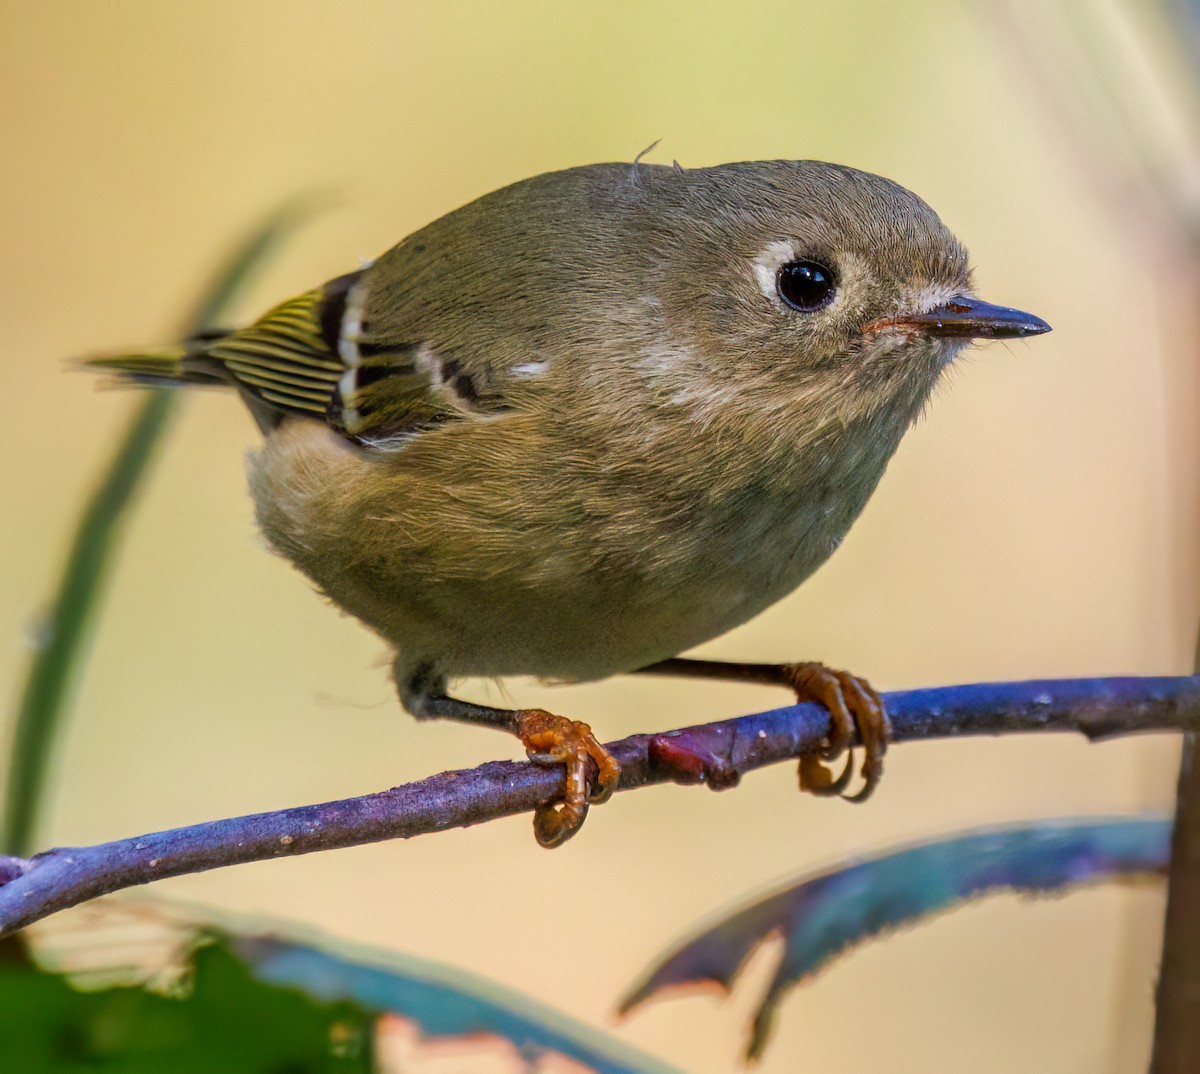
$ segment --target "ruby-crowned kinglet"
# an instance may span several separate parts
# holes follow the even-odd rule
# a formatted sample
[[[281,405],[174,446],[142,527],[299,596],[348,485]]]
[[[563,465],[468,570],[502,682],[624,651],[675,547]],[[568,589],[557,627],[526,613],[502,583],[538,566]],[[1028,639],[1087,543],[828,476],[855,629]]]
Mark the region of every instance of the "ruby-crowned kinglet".
[[[749,619],[797,587],[837,548],[941,374],[971,338],[1027,336],[1049,330],[1038,317],[973,298],[966,252],[923,200],[889,180],[849,168],[811,161],[766,161],[693,169],[607,163],[541,175],[487,195],[411,235],[370,265],[280,305],[246,329],[149,353],[94,360],[131,380],[158,385],[221,384],[236,388],[266,435],[248,470],[258,521],[269,542],[335,602],[395,647],[394,674],[404,704],[413,715],[476,721],[516,733],[535,760],[567,766],[566,796],[535,814],[535,832],[544,846],[561,844],[617,785],[619,767],[585,725],[538,710],[510,711],[458,701],[445,692],[452,677],[526,675],[581,681],[637,670],[775,682],[828,705],[834,720],[825,759],[846,751],[857,725],[865,747],[863,798],[878,780],[888,729],[882,705],[865,681],[815,664],[772,666],[677,659],[677,655]],[[802,760],[802,784],[819,793],[842,793],[850,765],[835,780],[816,757]]]

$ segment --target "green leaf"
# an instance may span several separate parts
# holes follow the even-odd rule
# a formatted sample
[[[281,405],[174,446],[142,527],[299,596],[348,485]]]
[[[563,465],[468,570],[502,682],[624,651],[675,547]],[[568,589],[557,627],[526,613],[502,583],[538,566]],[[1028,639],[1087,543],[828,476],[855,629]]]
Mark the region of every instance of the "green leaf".
[[[328,1033],[347,1046],[352,1060],[374,1039],[366,1029],[383,1013],[398,1016],[428,1038],[459,1041],[490,1037],[509,1042],[531,1065],[550,1055],[565,1057],[598,1074],[679,1074],[671,1067],[548,1006],[473,975],[434,962],[331,942],[326,937],[286,935],[277,927],[245,922],[197,922],[190,911],[159,913],[157,900],[108,899],[94,904],[72,924],[69,917],[39,928],[34,943],[40,961],[54,972],[39,971],[17,938],[0,941],[0,1069],[9,1055],[30,1056],[35,1064],[11,1069],[74,1071],[77,1067],[39,1065],[64,1039],[88,1044],[78,1053],[91,1062],[112,1062],[119,1071],[155,1068],[123,1065],[147,1057],[175,1071],[173,1051],[202,1036],[221,1035],[236,1043],[227,1054],[205,1053],[214,1070],[355,1070],[359,1067],[298,1065],[325,1061]],[[276,1066],[278,1047],[268,1041],[246,1043],[239,1012],[254,1020],[277,1009],[280,1026],[294,1019],[304,1043],[290,1058],[295,1068]],[[170,997],[126,985],[178,977],[195,985]],[[77,991],[69,982],[90,982],[90,991]]]
[[[1169,859],[1171,822],[1155,818],[1109,818],[1101,820],[1060,820],[996,829],[978,830],[893,851],[809,877],[792,886],[753,903],[674,948],[658,962],[620,1004],[623,1013],[669,987],[708,982],[728,991],[751,952],[768,936],[783,936],[784,954],[757,1012],[747,1052],[749,1060],[761,1055],[783,993],[857,943],[914,922],[982,894],[1004,890],[1032,893],[1052,892],[1091,881],[1162,873]]]
[[[76,990],[63,977],[41,972],[20,958],[0,958],[0,1052],[5,1070],[65,1074],[102,1070],[116,1074],[349,1074],[372,1071],[373,1015],[352,1002],[315,1000],[298,989],[270,986],[257,979],[226,945],[215,941],[194,951],[190,984],[177,995],[165,995],[134,986],[87,992]]]
[[[530,998],[437,963],[377,951],[342,947],[336,952],[323,940],[321,946],[264,936],[245,936],[229,941],[258,977],[276,984],[301,988],[311,996],[329,1002],[350,1000],[371,1010],[394,1013],[416,1024],[425,1036],[453,1039],[488,1034],[509,1040],[530,1060],[552,1052],[575,1060],[598,1074],[672,1074],[672,1068],[606,1034],[596,1030]]]

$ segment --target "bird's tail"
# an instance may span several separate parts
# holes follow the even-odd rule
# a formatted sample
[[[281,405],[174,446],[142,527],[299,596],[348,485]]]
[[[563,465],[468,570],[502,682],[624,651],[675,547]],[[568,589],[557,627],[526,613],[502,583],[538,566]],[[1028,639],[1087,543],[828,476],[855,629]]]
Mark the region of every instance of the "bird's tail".
[[[176,387],[193,384],[229,384],[229,379],[220,364],[207,355],[214,342],[226,336],[227,332],[212,332],[175,344],[138,352],[96,356],[83,359],[83,365],[115,373],[120,382],[158,387]]]

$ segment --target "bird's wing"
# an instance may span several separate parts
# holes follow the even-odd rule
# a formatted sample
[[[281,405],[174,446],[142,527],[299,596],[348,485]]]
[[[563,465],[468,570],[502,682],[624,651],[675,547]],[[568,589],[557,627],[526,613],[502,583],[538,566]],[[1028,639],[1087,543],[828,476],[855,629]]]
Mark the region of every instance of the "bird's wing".
[[[215,367],[240,390],[261,424],[269,428],[289,413],[321,418],[348,438],[367,445],[386,447],[399,445],[420,431],[443,422],[499,409],[498,400],[481,391],[478,380],[461,370],[456,362],[442,359],[422,342],[400,343],[373,339],[362,327],[362,280],[367,269],[338,278],[277,306],[253,324],[214,341],[190,362],[195,366]]]

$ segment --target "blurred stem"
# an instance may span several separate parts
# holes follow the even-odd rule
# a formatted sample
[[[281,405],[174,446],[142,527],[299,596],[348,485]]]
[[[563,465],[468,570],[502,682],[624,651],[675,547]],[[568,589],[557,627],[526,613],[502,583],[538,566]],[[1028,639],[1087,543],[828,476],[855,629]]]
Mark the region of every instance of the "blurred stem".
[[[56,595],[43,624],[17,713],[6,788],[2,846],[9,854],[25,854],[31,843],[54,745],[73,688],[81,673],[89,634],[120,537],[122,521],[177,406],[170,391],[155,391],[138,409],[108,471],[88,505],[79,524]],[[276,211],[243,241],[198,302],[184,332],[185,338],[211,327],[224,318],[254,272],[262,266],[277,243],[311,213],[313,198],[295,199]]]
[[[106,476],[87,507],[77,531],[52,609],[39,629],[39,641],[17,714],[7,785],[3,845],[16,855],[29,848],[45,781],[53,741],[68,698],[80,674],[89,630],[120,534],[120,521],[141,481],[176,404],[172,392],[155,390],[134,416]]]
[[[1190,732],[1184,738],[1168,879],[1168,890],[1162,957],[1157,988],[1155,1029],[1151,1065],[1152,1074],[1193,1074],[1200,1069],[1200,887],[1200,751],[1196,734]]]

